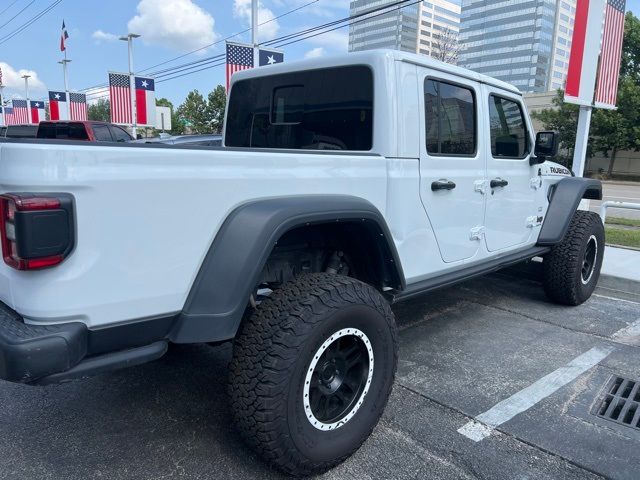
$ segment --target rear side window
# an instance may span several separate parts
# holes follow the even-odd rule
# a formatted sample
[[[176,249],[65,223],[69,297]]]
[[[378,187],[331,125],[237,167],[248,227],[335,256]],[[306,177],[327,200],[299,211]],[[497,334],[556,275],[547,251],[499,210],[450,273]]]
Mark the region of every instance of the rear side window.
[[[88,136],[84,124],[80,123],[68,123],[65,122],[61,123],[44,123],[39,126],[38,133],[38,138],[57,139],[80,140],[88,140]]]
[[[373,76],[371,70],[364,66],[343,67],[304,71],[240,81],[234,84],[231,94],[227,118],[225,145],[239,147],[291,149],[364,150],[372,149],[373,127]]]
[[[21,125],[13,126],[7,126],[6,137],[11,138],[35,138],[37,133],[38,125]]]
[[[131,137],[126,131],[119,127],[114,126],[110,126],[114,141],[119,142],[127,142],[131,141]]]
[[[520,104],[514,101],[493,95],[489,99],[490,131],[492,156],[497,157],[520,159],[524,158],[528,155],[529,145],[527,130],[523,112]]]
[[[426,144],[427,152],[432,155],[449,155],[474,156],[476,149],[476,118],[475,97],[473,91],[469,88],[431,79],[426,79],[424,88],[425,100],[425,108]]]
[[[96,124],[97,125],[93,125],[93,131],[96,141],[109,142],[113,141],[111,134],[108,127],[109,126]]]

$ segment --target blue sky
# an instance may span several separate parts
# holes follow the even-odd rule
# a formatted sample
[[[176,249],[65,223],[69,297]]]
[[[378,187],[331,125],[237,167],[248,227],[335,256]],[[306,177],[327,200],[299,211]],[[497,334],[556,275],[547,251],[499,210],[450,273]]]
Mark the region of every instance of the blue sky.
[[[70,38],[68,44],[70,90],[77,90],[105,83],[108,71],[127,71],[127,43],[117,40],[118,36],[129,31],[142,34],[135,44],[135,71],[146,68],[224,38],[249,27],[250,0],[62,0],[59,4],[20,33],[0,45],[0,67],[3,71],[6,97],[25,94],[20,76],[25,69],[33,76],[31,84],[32,98],[45,98],[46,89],[63,90],[62,67],[57,63],[61,58],[59,43],[61,23],[65,20]],[[349,0],[318,0],[295,12],[261,26],[261,38],[270,39],[347,16]],[[206,93],[224,82],[224,66],[219,66],[191,75],[157,84],[157,97],[167,97],[177,104],[194,88]],[[57,0],[0,0],[0,41]],[[286,60],[292,60],[347,51],[347,28],[336,31],[285,47]],[[261,0],[260,23],[281,15],[314,0]],[[155,69],[165,68],[224,52],[224,41],[217,45]],[[627,0],[627,8],[640,15],[640,0]],[[233,40],[249,41],[249,34],[243,34]],[[24,8],[24,12],[9,20]]]

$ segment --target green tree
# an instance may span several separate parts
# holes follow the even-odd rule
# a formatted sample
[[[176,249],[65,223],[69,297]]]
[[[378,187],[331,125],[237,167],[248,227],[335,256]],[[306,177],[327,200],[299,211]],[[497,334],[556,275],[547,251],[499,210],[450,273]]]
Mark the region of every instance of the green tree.
[[[89,120],[110,122],[110,115],[110,101],[105,98],[101,98],[95,103],[88,105],[87,115]]]
[[[553,107],[532,113],[532,117],[538,120],[543,124],[545,129],[551,130],[559,132],[561,151],[566,152],[568,156],[559,158],[560,162],[564,164],[569,168],[572,168],[572,163],[573,151],[575,146],[579,106],[564,102],[564,91],[558,89],[556,97],[552,101]]]
[[[191,131],[194,133],[210,133],[210,128],[209,123],[207,120],[207,102],[201,93],[197,89],[188,93],[188,94],[185,100],[177,109],[177,114],[180,120],[190,127]]]
[[[227,96],[225,87],[219,84],[213,91],[209,93],[207,100],[207,107],[206,114],[211,133],[221,133],[223,128],[224,118]]]

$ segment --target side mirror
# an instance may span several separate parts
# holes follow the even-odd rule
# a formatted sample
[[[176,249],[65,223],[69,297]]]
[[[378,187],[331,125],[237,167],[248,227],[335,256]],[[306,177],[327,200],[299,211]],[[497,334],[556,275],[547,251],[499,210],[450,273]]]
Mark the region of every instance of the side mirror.
[[[532,156],[530,161],[531,165],[543,163],[548,158],[553,157],[557,154],[559,141],[559,136],[557,132],[549,131],[537,132],[534,151],[534,155]]]

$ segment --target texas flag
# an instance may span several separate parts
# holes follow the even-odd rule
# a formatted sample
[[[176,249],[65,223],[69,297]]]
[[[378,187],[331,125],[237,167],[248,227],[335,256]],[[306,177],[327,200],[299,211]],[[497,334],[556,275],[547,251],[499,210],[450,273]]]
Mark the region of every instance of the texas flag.
[[[46,121],[45,114],[45,101],[30,101],[31,116],[31,120],[32,124],[37,124],[42,121]]]
[[[155,81],[151,78],[139,77],[135,77],[136,112],[136,121],[137,125],[146,126],[155,126],[155,113],[156,109],[155,96]]]
[[[49,110],[50,120],[54,121],[59,120],[69,120],[69,115],[67,97],[65,92],[57,91],[49,91]]]

